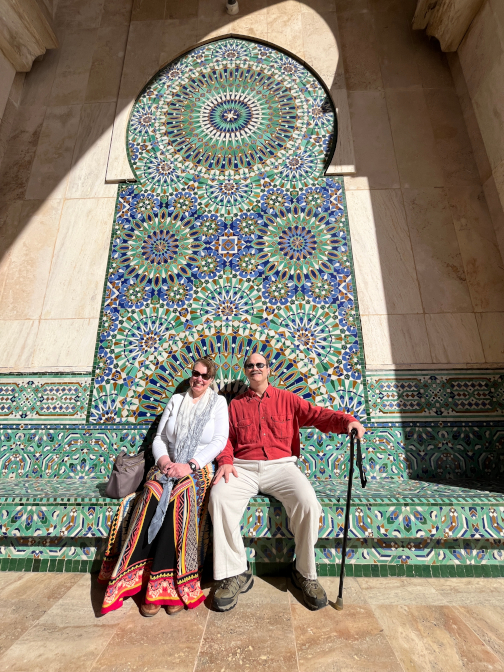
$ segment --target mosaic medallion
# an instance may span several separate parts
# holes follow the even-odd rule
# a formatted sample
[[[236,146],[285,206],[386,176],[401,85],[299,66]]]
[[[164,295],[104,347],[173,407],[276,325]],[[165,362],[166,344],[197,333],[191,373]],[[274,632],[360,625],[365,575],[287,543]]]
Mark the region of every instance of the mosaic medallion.
[[[268,47],[244,40],[224,39],[197,48],[157,73],[135,103],[128,128],[128,148],[138,184],[120,186],[97,353],[90,421],[95,422],[137,422],[158,416],[172,392],[185,380],[194,357],[211,353],[219,364],[219,383],[228,389],[242,386],[242,358],[256,350],[270,354],[276,384],[290,389],[313,402],[364,414],[362,371],[343,188],[340,180],[322,177],[335,124],[334,111],[320,82],[295,60]]]
[[[307,178],[320,172],[330,146],[334,125],[334,115],[324,90],[313,75],[291,58],[268,47],[241,40],[227,39],[198,48],[165,68],[153,79],[135,105],[129,127],[129,153],[135,172],[142,182],[156,183],[156,191],[167,191],[174,182],[181,181],[188,176],[206,179],[228,177],[227,190],[232,184],[243,191],[244,183],[231,182],[234,178],[249,179],[265,173],[279,172],[286,181]],[[220,192],[223,186],[220,182],[214,187]]]

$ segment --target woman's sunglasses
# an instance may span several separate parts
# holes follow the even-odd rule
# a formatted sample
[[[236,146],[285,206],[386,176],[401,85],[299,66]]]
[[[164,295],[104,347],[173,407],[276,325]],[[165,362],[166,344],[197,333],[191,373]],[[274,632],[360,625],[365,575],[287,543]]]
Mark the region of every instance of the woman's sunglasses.
[[[197,377],[201,377],[204,381],[210,380],[211,378],[211,376],[207,373],[202,373],[196,370],[193,370],[192,373],[192,377],[197,378]]]

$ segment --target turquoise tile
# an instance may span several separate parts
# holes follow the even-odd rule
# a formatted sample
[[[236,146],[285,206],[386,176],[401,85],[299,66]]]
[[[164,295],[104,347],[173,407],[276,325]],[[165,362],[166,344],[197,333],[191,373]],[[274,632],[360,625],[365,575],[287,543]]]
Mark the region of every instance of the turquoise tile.
[[[102,562],[101,560],[94,560],[92,561],[91,562],[91,566],[89,571],[92,573],[99,572],[101,568]]]

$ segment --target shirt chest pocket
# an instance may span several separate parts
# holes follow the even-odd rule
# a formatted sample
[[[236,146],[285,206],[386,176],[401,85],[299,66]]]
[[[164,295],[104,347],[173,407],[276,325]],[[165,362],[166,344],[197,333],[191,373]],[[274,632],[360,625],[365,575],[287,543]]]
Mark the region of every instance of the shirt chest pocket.
[[[252,420],[242,420],[237,423],[236,430],[237,428],[238,443],[241,445],[255,443],[257,442],[257,429]]]
[[[269,427],[273,436],[278,439],[292,439],[292,416],[286,415],[272,415],[268,422]]]

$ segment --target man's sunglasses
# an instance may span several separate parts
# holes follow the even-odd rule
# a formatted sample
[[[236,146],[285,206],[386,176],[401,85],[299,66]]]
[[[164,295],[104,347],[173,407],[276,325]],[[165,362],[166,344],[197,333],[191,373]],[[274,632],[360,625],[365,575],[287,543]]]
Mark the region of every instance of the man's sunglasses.
[[[251,370],[255,367],[259,368],[257,369],[262,369],[267,366],[265,363],[247,363],[245,366],[246,369]]]
[[[193,370],[192,373],[192,377],[196,378],[199,377],[206,381],[211,379],[211,375],[210,375],[207,373],[202,373],[196,370]]]

